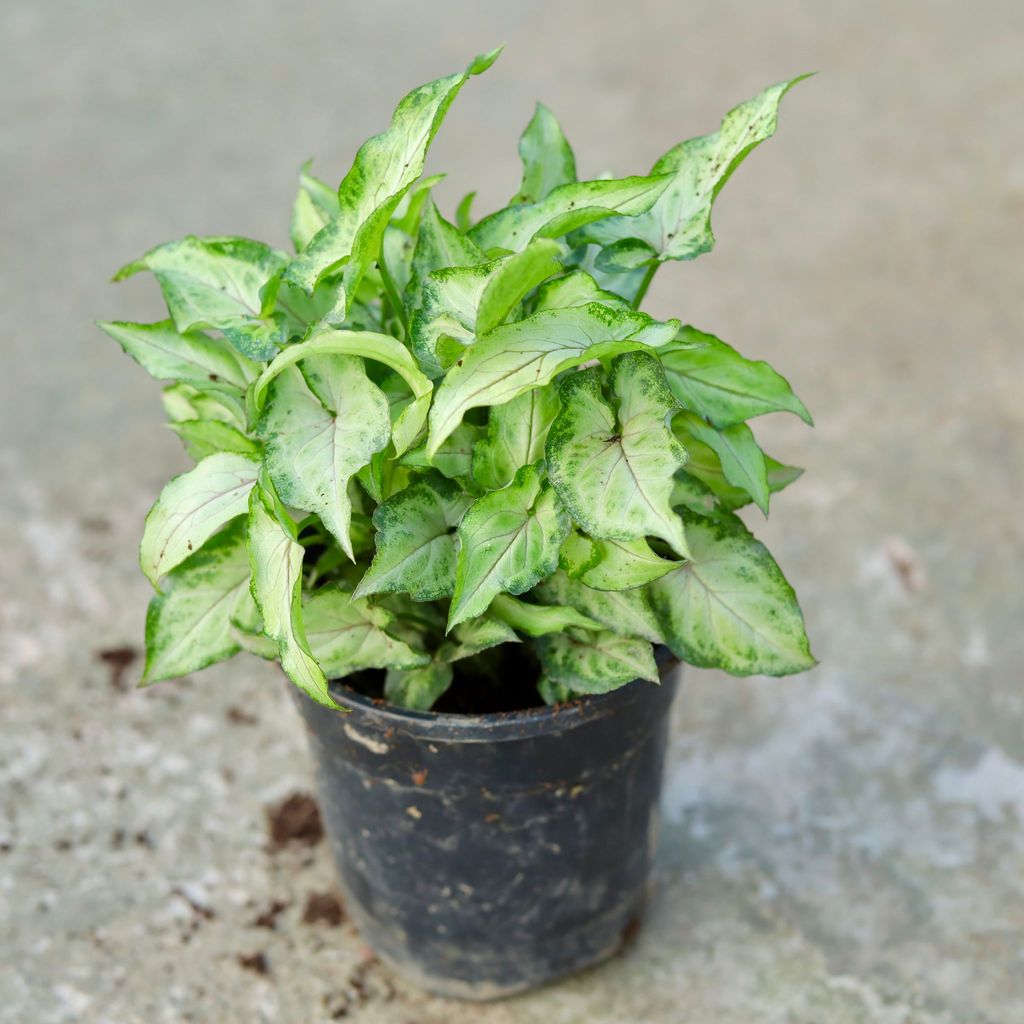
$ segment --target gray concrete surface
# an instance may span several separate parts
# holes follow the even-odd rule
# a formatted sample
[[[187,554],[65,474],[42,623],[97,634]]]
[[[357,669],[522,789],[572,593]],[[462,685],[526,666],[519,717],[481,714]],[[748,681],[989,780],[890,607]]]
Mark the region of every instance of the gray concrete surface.
[[[52,1],[3,7],[0,302],[3,313],[0,423],[0,701],[0,1022],[356,1021],[395,1024],[669,1022],[700,1024],[1015,1024],[1024,1020],[1024,524],[1024,361],[1020,239],[1024,236],[1024,10],[1019,3],[539,3],[491,4],[75,3]],[[97,650],[139,642],[148,592],[134,560],[143,514],[166,478],[187,463],[161,422],[156,385],[89,325],[92,317],[156,318],[159,302],[151,281],[105,284],[120,262],[181,233],[246,233],[284,243],[297,164],[314,154],[325,177],[339,178],[357,143],[384,124],[397,95],[503,39],[509,47],[496,68],[464,90],[431,164],[452,171],[443,199],[480,186],[485,207],[516,187],[515,139],[539,96],[560,113],[586,172],[643,170],[671,142],[713,128],[724,109],[770,82],[810,68],[824,72],[786,99],[780,134],[730,182],[715,217],[719,248],[696,263],[665,268],[650,296],[653,311],[680,315],[782,368],[818,417],[815,432],[785,418],[763,423],[770,450],[810,469],[760,528],[801,593],[821,667],[802,679],[743,681],[692,671],[677,708],[657,906],[628,956],[557,988],[488,1008],[464,1007],[419,995],[374,963],[348,925],[302,924],[304,900],[333,884],[325,844],[268,852],[264,808],[311,781],[300,728],[273,670],[241,658],[189,681],[142,692],[114,686]],[[252,923],[278,899],[276,931]],[[264,952],[266,974],[238,961]]]

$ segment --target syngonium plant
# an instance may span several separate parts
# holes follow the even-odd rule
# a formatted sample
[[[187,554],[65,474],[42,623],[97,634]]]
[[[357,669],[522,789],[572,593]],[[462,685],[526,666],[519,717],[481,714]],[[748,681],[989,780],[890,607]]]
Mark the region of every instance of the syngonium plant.
[[[777,410],[811,418],[784,378],[764,362],[748,360],[719,338],[673,320],[658,321],[638,308],[660,263],[694,258],[712,249],[712,202],[740,161],[775,130],[779,101],[799,78],[773,86],[727,113],[718,132],[673,146],[646,175],[579,181],[573,152],[552,112],[539,104],[521,139],[522,183],[507,207],[474,221],[470,194],[447,221],[430,196],[440,177],[422,177],[427,149],[464,82],[492,66],[496,51],[476,58],[465,71],[417,88],[401,101],[387,130],[364,143],[337,191],[303,170],[290,224],[296,256],[242,237],[191,237],[159,246],[119,271],[118,280],[147,269],[159,282],[171,318],[152,324],[117,322],[100,325],[144,368],[163,381],[166,415],[197,465],[169,482],[146,518],[140,564],[157,591],[147,614],[145,683],[184,675],[246,650],[280,662],[290,678],[316,701],[335,707],[327,682],[370,668],[386,670],[385,696],[396,705],[428,710],[452,683],[455,663],[466,686],[507,643],[528,644],[536,654],[539,694],[549,703],[612,690],[635,679],[659,680],[653,647],[664,644],[683,661],[740,675],[794,673],[814,664],[796,597],[774,560],[735,513],[750,501],[767,514],[770,496],[801,474],[761,452],[747,420]]]

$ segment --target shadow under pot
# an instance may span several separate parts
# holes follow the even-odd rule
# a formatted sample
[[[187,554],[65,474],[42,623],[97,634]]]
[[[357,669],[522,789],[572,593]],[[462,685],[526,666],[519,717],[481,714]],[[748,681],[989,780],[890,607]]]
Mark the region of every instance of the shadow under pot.
[[[561,705],[488,715],[462,715],[407,711],[332,684],[333,696],[351,712],[333,712],[293,689],[308,730],[316,765],[318,794],[349,911],[365,940],[392,967],[419,987],[448,997],[483,1000],[512,996],[614,956],[639,925],[648,896],[671,702],[678,684],[678,665],[664,664],[660,687],[639,680],[613,692]]]

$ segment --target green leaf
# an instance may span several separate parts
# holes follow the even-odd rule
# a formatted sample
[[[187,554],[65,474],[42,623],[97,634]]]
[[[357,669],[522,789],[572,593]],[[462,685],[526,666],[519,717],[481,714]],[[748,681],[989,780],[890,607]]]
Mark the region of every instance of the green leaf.
[[[472,456],[472,472],[475,482],[484,489],[495,490],[509,483],[521,467],[535,463],[544,456],[544,447],[549,428],[561,407],[555,387],[547,386],[532,389],[502,405],[495,406],[490,410],[486,437],[476,443]],[[465,424],[451,436],[456,437]]]
[[[265,634],[277,642],[282,667],[291,680],[317,702],[331,708],[338,707],[330,695],[326,677],[310,651],[303,627],[301,599],[303,548],[294,537],[294,526],[283,518],[272,496],[261,486],[253,489],[249,508],[248,529],[252,595],[263,619]]]
[[[261,413],[269,384],[283,371],[301,360],[314,356],[337,355],[352,355],[376,361],[394,369],[408,385],[414,400],[406,405],[392,425],[392,439],[397,457],[403,454],[413,442],[426,421],[432,387],[431,381],[419,371],[410,352],[396,338],[371,332],[326,329],[317,332],[306,341],[290,346],[278,356],[250,386],[247,395],[247,406],[250,422],[255,423]]]
[[[548,705],[561,704],[573,700],[575,696],[570,688],[543,675],[538,681],[537,685],[538,691],[543,701]]]
[[[230,618],[231,627],[235,638],[241,649],[266,660],[277,660],[279,651],[278,643],[265,635],[263,619],[256,604],[249,585],[239,597]],[[248,554],[245,567],[249,568]]]
[[[378,506],[373,515],[376,549],[374,559],[355,591],[356,597],[385,592],[408,592],[415,601],[430,601],[451,595],[455,586],[456,547],[454,530],[472,501],[458,486],[435,474],[419,479]]]
[[[776,411],[790,411],[812,425],[810,414],[786,381],[767,362],[748,360],[714,336],[684,325],[677,338],[658,350],[670,387],[681,405],[707,420],[716,428],[725,429],[757,416]]]
[[[512,597],[507,594],[498,594],[490,604],[489,614],[511,627],[532,637],[536,637],[563,631],[569,628],[598,630],[602,627],[597,621],[583,614],[574,608],[565,606],[537,604]]]
[[[423,667],[407,671],[391,670],[387,673],[384,690],[386,699],[394,705],[413,710],[428,711],[450,686],[453,678],[453,671],[450,663],[433,661]]]
[[[486,405],[501,405],[534,388],[548,384],[558,373],[592,359],[609,357],[630,350],[663,344],[675,334],[677,321],[661,323],[641,313],[590,303],[572,308],[548,310],[496,328],[470,348],[444,378],[437,391],[430,411],[428,453],[436,451],[469,409]]]
[[[225,452],[208,456],[187,472],[171,479],[147,515],[140,550],[140,566],[155,588],[162,577],[204,544],[210,536],[232,519],[246,511],[249,497],[259,470],[259,462],[245,455]]]
[[[455,220],[456,225],[459,232],[466,233],[471,227],[473,222],[471,213],[473,203],[477,195],[477,191],[472,191],[463,196],[456,209]]]
[[[752,150],[776,131],[778,104],[791,87],[808,76],[804,75],[768,88],[752,99],[732,109],[725,117],[718,132],[681,143],[662,156],[652,168],[652,175],[671,174],[671,182],[650,209],[637,216],[611,218],[588,228],[587,238],[602,245],[611,245],[622,239],[640,239],[656,251],[659,261],[692,259],[712,249],[714,241],[711,225],[712,206],[719,192],[733,172]]]
[[[366,601],[354,599],[351,594],[335,584],[315,591],[304,600],[302,614],[309,650],[328,678],[340,678],[365,668],[393,668],[408,669],[427,664],[429,655],[414,650],[386,631],[394,617],[383,608],[373,607]]]
[[[710,448],[691,438],[688,442],[687,450],[690,456],[685,469],[677,473],[673,486],[672,507],[684,506],[701,515],[712,516],[722,509],[732,511],[750,503],[752,498],[746,491],[727,482],[718,457]],[[765,454],[769,492],[773,494],[783,489],[804,474],[802,469],[784,464]]]
[[[462,354],[462,349],[501,323],[529,291],[562,268],[557,256],[562,251],[560,244],[549,239],[536,239],[522,251],[472,266],[444,268],[433,271],[427,278],[422,288],[422,308],[413,319],[411,333],[413,349],[426,372],[436,378]],[[444,351],[438,351],[444,342]]]
[[[427,151],[451,103],[468,78],[483,71],[494,62],[499,50],[475,59],[464,73],[448,76],[415,89],[400,102],[386,131],[370,139],[360,147],[352,167],[338,189],[339,211],[308,243],[286,269],[286,278],[310,294],[324,274],[344,265],[337,307],[344,312],[366,271],[377,258],[386,226],[404,194],[422,173]]]
[[[250,569],[246,546],[244,520],[239,519],[187,558],[168,575],[164,591],[151,600],[146,621],[146,661],[142,684],[185,675],[232,656],[240,649],[231,629],[231,617],[237,605],[248,597]]]
[[[625,636],[639,636],[653,643],[664,643],[664,637],[654,614],[648,587],[619,591],[599,591],[572,579],[559,570],[543,582],[530,593],[546,604],[575,608],[607,629]]]
[[[646,177],[632,177],[580,182],[561,185],[539,201],[525,205],[507,207],[484,218],[470,230],[469,237],[481,248],[487,251],[498,248],[514,251],[522,250],[535,237],[557,238],[613,214],[638,214],[649,209],[663,192],[673,177],[669,174]]]
[[[557,568],[558,551],[570,528],[570,523],[553,490],[542,486],[540,475],[536,467],[528,466],[520,470],[511,484],[499,491],[492,492],[477,500],[466,512],[458,528],[459,547],[455,588],[448,619],[448,628],[486,611],[493,598],[502,591],[520,595]]]
[[[687,515],[687,529],[693,560],[650,586],[654,607],[673,654],[695,666],[720,668],[734,675],[783,675],[802,671],[815,665],[805,633],[803,619],[792,589],[766,548],[752,536],[738,518],[730,514],[714,520]]]
[[[169,312],[178,331],[183,333],[196,328],[220,329],[238,350],[250,358],[259,360],[270,358],[287,337],[278,323],[267,323],[260,319],[262,304],[260,292],[266,282],[286,264],[287,255],[260,242],[238,237],[188,238],[162,245],[119,270],[114,279],[119,281],[143,270],[152,272],[160,285]]]
[[[259,457],[261,450],[259,444],[246,436],[233,426],[220,420],[185,419],[168,424],[182,440],[189,455],[198,461],[218,452],[233,452]]]
[[[445,641],[437,650],[435,657],[441,661],[453,662],[471,657],[483,651],[504,643],[515,643],[522,642],[512,627],[498,617],[493,617],[489,614],[459,623],[452,631],[450,639]],[[506,595],[498,595],[496,602]]]
[[[361,359],[345,355],[307,356],[300,371],[291,367],[274,379],[269,388],[266,405],[257,426],[257,436],[264,442],[266,468],[282,500],[291,506],[317,514],[348,556],[354,560],[349,531],[351,504],[348,497],[348,482],[357,471],[368,464],[373,454],[386,448],[390,437],[389,407],[385,395],[368,379]]]
[[[172,423],[187,420],[214,420],[244,430],[246,426],[245,406],[244,401],[234,390],[218,384],[199,385],[182,382],[176,382],[163,389],[163,403],[166,415]]]
[[[469,423],[462,423],[445,441],[432,458],[427,458],[425,442],[402,457],[402,464],[415,469],[426,469],[435,468],[449,479],[468,480],[472,467],[475,447],[480,441],[482,432],[481,428]]]
[[[640,587],[670,572],[681,563],[658,556],[644,539],[629,540],[597,539],[574,532],[567,539],[560,553],[560,566],[569,576],[594,589],[618,591]]]
[[[722,430],[717,430],[692,413],[683,411],[677,414],[672,420],[672,429],[684,446],[692,446],[693,439],[711,448],[718,457],[726,481],[750,495],[762,512],[767,516],[770,493],[767,477],[767,466],[764,454],[757,444],[752,432],[744,422]]]
[[[676,406],[656,357],[638,351],[615,359],[610,382],[619,407],[615,411],[603,396],[601,369],[595,368],[567,376],[559,390],[562,409],[552,425],[546,444],[549,478],[574,520],[591,536],[604,539],[633,540],[649,535],[663,539],[685,558],[687,551],[682,524],[670,505],[673,474],[685,463],[686,453],[666,425],[666,417]]]
[[[307,161],[300,173],[300,185],[293,208],[290,234],[295,250],[299,251],[306,246],[313,236],[340,212],[336,191],[307,172],[312,161]]]
[[[649,265],[657,255],[649,244],[639,239],[625,238],[602,249],[595,255],[594,264],[596,269],[608,274],[627,273]]]
[[[582,270],[576,269],[560,277],[542,284],[538,289],[535,301],[535,312],[551,309],[558,309],[585,305],[592,302],[598,302],[613,309],[628,310],[633,308],[618,295],[603,289],[592,275]]]
[[[202,384],[223,383],[243,390],[260,369],[256,364],[235,353],[222,342],[196,331],[179,333],[171,320],[153,324],[142,324],[123,322],[98,323],[99,327],[122,346],[124,351],[158,380],[181,381]]]
[[[660,681],[650,642],[604,631],[579,635],[568,633],[561,633],[539,638],[533,642],[541,661],[542,668],[545,676],[578,694],[601,694],[609,692],[640,678],[655,683]]]
[[[430,274],[443,268],[472,266],[487,261],[487,255],[459,230],[441,216],[432,200],[427,203],[423,213],[412,261],[411,276],[405,298],[406,310],[410,315],[422,305],[422,293],[425,282]]]
[[[512,199],[510,204],[533,203],[544,199],[554,188],[576,181],[576,167],[574,154],[556,118],[546,106],[538,102],[536,109],[519,142],[519,153],[523,166],[523,175],[519,193]]]

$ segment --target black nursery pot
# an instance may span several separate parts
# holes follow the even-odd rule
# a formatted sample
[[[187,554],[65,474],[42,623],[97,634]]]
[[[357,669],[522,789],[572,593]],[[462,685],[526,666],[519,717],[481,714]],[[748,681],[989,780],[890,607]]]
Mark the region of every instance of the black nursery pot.
[[[349,911],[365,939],[385,961],[422,988],[454,998],[486,1000],[521,992],[611,957],[637,929],[648,895],[670,709],[679,676],[674,664],[663,668],[660,687],[640,680],[609,694],[560,706],[481,716],[413,712],[379,703],[337,685],[331,688],[350,713],[331,712],[295,690],[309,732],[317,769],[319,795]]]

